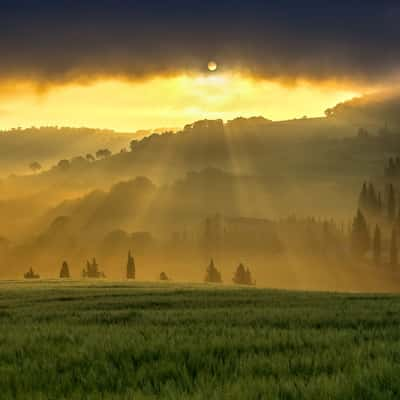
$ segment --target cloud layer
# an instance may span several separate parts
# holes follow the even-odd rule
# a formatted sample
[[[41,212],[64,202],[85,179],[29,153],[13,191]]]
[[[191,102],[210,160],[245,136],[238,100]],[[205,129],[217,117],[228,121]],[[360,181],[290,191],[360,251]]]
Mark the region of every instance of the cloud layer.
[[[289,1],[272,2],[253,0],[208,1],[202,0],[124,1],[120,0],[72,2],[66,1],[4,1],[0,5],[1,24],[0,29],[0,79],[24,78],[44,83],[54,83],[75,80],[91,80],[100,76],[122,76],[133,80],[151,76],[204,71],[208,60],[215,59],[223,70],[238,69],[257,77],[282,80],[290,82],[300,78],[315,80],[341,79],[365,83],[384,83],[396,78],[400,64],[398,45],[400,34],[400,7],[393,1],[378,2],[374,1],[337,2]]]

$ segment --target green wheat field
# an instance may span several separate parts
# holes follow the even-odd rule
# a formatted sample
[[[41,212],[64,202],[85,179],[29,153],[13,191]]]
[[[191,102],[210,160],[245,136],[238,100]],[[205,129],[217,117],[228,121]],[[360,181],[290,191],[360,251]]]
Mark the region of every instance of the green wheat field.
[[[85,281],[75,282],[38,281],[34,282],[0,282],[0,399],[288,399],[399,399],[400,392],[400,295],[345,294],[279,291],[253,288],[183,284],[96,282]]]

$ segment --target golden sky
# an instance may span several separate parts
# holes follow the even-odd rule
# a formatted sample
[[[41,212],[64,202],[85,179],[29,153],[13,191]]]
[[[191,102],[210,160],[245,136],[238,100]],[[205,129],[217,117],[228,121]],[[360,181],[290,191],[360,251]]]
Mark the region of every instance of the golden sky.
[[[237,73],[222,73],[216,72],[197,75],[163,76],[140,81],[119,80],[115,78],[99,79],[91,83],[72,83],[54,86],[40,90],[31,83],[18,81],[0,85],[0,130],[19,126],[23,127],[55,125],[62,126],[108,128],[120,131],[134,131],[140,129],[166,127],[181,127],[185,124],[204,118],[214,119],[219,118],[226,120],[240,116],[247,117],[260,115],[275,120],[282,120],[305,116],[309,117],[322,116],[325,109],[360,94],[357,90],[333,84],[300,82],[292,85],[253,79]]]

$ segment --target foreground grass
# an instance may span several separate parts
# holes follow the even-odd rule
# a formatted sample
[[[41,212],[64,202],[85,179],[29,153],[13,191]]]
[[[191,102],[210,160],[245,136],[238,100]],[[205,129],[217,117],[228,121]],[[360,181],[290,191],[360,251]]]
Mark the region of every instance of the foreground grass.
[[[398,399],[400,395],[400,296],[292,292],[200,286],[100,283],[1,283],[0,288],[0,399],[39,399],[275,399]]]

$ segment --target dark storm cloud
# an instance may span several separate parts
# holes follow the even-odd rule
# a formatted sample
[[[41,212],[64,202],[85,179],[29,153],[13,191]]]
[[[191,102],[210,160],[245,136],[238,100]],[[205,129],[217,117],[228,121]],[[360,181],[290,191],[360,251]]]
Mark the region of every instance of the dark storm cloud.
[[[400,63],[399,41],[400,37],[400,8],[396,2],[367,1],[323,2],[235,0],[227,1],[182,1],[178,0],[142,1],[9,1],[0,1],[0,75],[4,78],[19,77],[51,82],[79,79],[83,80],[105,75],[120,75],[135,79],[158,74],[162,75],[204,69],[207,60],[215,58],[224,69],[238,68],[260,77],[292,80],[301,77],[316,79],[328,79],[333,78],[380,82],[388,80],[396,74]]]

